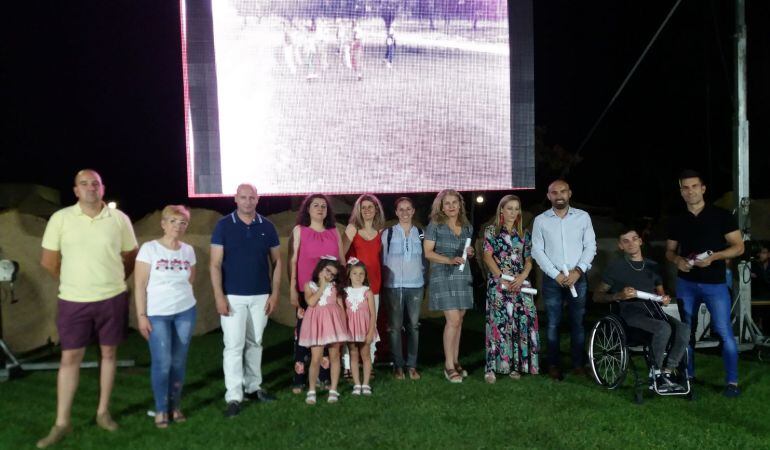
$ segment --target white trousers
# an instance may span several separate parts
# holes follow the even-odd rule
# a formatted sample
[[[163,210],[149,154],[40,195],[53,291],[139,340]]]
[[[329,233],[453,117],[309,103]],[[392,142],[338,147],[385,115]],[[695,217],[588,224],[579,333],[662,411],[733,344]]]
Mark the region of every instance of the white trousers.
[[[266,326],[268,318],[264,311],[268,294],[249,296],[227,295],[230,309],[230,316],[220,316],[224,342],[223,363],[226,390],[225,397],[226,402],[243,401],[244,392],[251,393],[260,389],[262,381],[261,364],[263,348],[262,344],[263,332]]]
[[[350,358],[348,348],[347,346],[343,346],[343,355],[342,353],[343,369],[346,370],[350,370]],[[376,319],[378,315],[379,309],[380,299],[380,295],[374,295],[375,309],[375,319],[374,317],[375,325],[375,329],[377,323]],[[375,358],[376,346],[376,342],[372,342],[370,346],[372,364],[374,364]]]

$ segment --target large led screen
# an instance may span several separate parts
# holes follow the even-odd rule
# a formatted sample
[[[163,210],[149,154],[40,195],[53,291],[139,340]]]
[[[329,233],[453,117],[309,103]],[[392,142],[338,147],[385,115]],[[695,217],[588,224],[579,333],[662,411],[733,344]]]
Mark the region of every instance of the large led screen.
[[[254,183],[262,195],[289,195],[310,193],[399,193],[435,191],[449,187],[460,190],[496,190],[534,187],[534,128],[531,0],[241,0],[180,0],[189,188],[190,196],[229,195],[242,182]]]

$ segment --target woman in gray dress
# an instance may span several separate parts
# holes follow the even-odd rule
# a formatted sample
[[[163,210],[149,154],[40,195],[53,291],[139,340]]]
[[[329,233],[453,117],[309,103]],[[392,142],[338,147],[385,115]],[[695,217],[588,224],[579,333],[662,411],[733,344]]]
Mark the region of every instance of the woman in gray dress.
[[[444,374],[447,380],[453,383],[460,383],[467,374],[459,364],[459,350],[463,318],[466,310],[473,307],[473,293],[471,269],[462,257],[466,240],[473,237],[473,228],[467,219],[464,202],[460,194],[456,191],[448,189],[440,192],[432,204],[431,221],[425,232],[424,247],[424,255],[430,262],[429,306],[432,311],[443,311],[446,320],[443,336],[445,363]],[[474,252],[472,246],[467,246],[467,256],[472,257]]]

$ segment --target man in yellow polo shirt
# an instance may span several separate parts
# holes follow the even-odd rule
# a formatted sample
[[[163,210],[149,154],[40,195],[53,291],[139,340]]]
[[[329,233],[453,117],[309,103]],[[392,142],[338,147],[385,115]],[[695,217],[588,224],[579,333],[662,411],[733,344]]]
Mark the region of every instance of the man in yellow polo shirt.
[[[57,408],[56,421],[48,436],[37,442],[37,448],[44,448],[57,442],[71,432],[71,409],[78,384],[80,367],[86,348],[96,337],[101,349],[100,380],[100,395],[95,422],[103,429],[114,431],[119,427],[109,414],[109,403],[116,370],[116,349],[125,337],[128,320],[128,303],[125,280],[132,271],[137,249],[137,243],[130,220],[123,212],[108,208],[103,202],[104,188],[100,175],[92,169],[78,171],[75,180],[74,192],[78,200],[76,204],[58,211],[50,218],[43,237],[41,265],[60,281],[57,322],[62,353],[57,382]]]

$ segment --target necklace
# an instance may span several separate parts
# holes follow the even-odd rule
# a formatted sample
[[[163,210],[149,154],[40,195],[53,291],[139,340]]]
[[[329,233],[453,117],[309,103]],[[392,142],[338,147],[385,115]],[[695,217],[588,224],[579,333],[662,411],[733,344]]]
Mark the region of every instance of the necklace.
[[[645,262],[646,261],[642,260],[640,268],[636,268],[632,263],[632,262],[629,258],[625,257],[624,257],[630,268],[635,271],[640,272],[644,270],[645,266]]]

